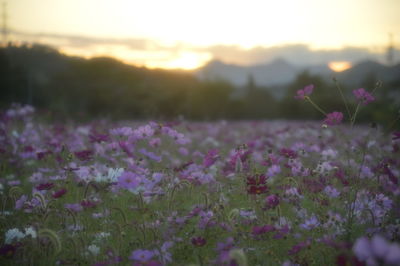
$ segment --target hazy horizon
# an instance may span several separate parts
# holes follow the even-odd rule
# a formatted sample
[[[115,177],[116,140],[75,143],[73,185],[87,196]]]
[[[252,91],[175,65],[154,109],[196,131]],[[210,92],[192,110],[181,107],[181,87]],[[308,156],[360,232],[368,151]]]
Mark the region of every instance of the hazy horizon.
[[[194,69],[202,66],[208,62],[217,59],[230,64],[250,65],[267,63],[277,58],[283,58],[293,64],[336,64],[337,70],[342,70],[359,61],[368,59],[387,64],[386,54],[388,47],[392,44],[394,63],[400,59],[400,53],[396,44],[400,39],[400,18],[395,11],[400,10],[400,2],[393,0],[375,1],[371,0],[339,1],[334,2],[310,0],[295,1],[287,0],[278,2],[274,1],[182,1],[178,0],[162,1],[153,0],[144,2],[119,0],[115,1],[73,0],[15,0],[4,2],[3,9],[7,18],[3,23],[3,41],[38,43],[52,46],[68,55],[75,55],[88,58],[102,56],[114,57],[126,63],[151,68],[180,69]],[[391,33],[391,44],[389,39]]]

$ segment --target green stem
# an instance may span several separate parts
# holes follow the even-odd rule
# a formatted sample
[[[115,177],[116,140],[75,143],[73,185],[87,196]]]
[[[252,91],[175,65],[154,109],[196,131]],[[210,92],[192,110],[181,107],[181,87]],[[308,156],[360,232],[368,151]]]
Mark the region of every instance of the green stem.
[[[312,101],[310,97],[306,96],[303,98],[307,100],[313,105],[314,109],[315,108],[324,115],[326,116],[327,115],[326,112],[323,111],[317,104]]]
[[[348,114],[349,119],[352,120],[352,118],[348,104],[346,98],[345,98],[341,88],[339,84],[335,78],[334,80],[336,87],[338,90],[345,105],[346,110]]]
[[[400,114],[396,119],[392,121],[392,122],[389,126],[387,130],[388,131],[390,131],[395,125],[398,120],[399,122],[400,116]]]
[[[360,104],[361,103],[358,103],[355,110],[353,117],[351,119],[351,128],[353,128],[358,112]]]
[[[281,210],[279,204],[276,209],[277,211],[278,221],[279,227],[281,224],[281,218],[280,220],[281,214]]]
[[[200,254],[198,253],[197,252],[197,256],[199,263],[200,266],[203,266],[204,264],[203,260]]]

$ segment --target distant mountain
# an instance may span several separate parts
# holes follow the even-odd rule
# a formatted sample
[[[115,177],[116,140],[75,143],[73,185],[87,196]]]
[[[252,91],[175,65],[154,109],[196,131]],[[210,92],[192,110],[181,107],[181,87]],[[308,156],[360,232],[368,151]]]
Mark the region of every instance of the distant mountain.
[[[196,76],[203,80],[210,80],[221,79],[226,80],[238,87],[244,87],[248,83],[250,76],[257,86],[277,87],[284,86],[294,80],[300,72],[307,71],[311,74],[320,76],[329,82],[335,77],[344,85],[352,87],[362,86],[366,83],[373,81],[381,80],[385,83],[392,83],[400,80],[400,64],[389,67],[373,61],[364,61],[354,65],[352,68],[342,72],[334,72],[326,65],[295,66],[282,59],[278,59],[270,63],[251,66],[242,66],[229,64],[216,60],[212,61],[195,72]]]
[[[245,86],[251,76],[257,85],[267,86],[284,84],[289,82],[297,76],[298,69],[294,66],[282,59],[278,59],[268,64],[249,66],[242,66],[229,64],[216,60],[212,61],[195,72],[196,76],[203,80],[212,79],[210,80],[221,79],[226,80],[237,86]]]
[[[393,66],[389,67],[378,63],[373,61],[364,61],[357,64],[351,68],[345,71],[335,74],[336,77],[341,83],[354,87],[367,85],[370,81],[375,81],[380,80],[386,83],[392,83],[400,80],[400,64]],[[373,84],[369,85],[373,87]]]

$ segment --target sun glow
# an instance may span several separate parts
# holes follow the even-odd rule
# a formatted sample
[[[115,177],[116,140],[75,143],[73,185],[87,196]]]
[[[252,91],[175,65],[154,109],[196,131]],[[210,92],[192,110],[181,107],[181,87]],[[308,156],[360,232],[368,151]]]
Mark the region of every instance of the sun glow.
[[[182,52],[174,59],[168,61],[161,67],[172,69],[182,69],[189,70],[194,69],[200,67],[205,64],[205,63],[211,59],[211,55],[209,54],[203,54],[191,52]]]
[[[350,62],[346,61],[333,61],[328,64],[328,67],[332,70],[336,72],[341,72],[346,70],[352,67],[352,64]]]
[[[206,52],[180,51],[178,52],[174,51],[150,50],[146,51],[136,50],[132,50],[124,46],[114,45],[97,45],[99,46],[94,46],[89,49],[81,49],[68,46],[62,48],[61,52],[68,55],[77,55],[88,59],[95,57],[113,57],[125,63],[150,68],[179,69],[186,70],[197,69],[212,59],[212,55]]]

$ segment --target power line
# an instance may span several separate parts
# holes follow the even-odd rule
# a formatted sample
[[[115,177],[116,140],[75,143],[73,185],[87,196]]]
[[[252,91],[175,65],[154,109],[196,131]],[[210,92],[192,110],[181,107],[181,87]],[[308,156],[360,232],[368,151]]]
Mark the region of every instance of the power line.
[[[5,45],[7,44],[8,30],[7,21],[8,17],[7,10],[7,3],[5,2],[3,2],[2,7],[2,32],[3,44]]]

